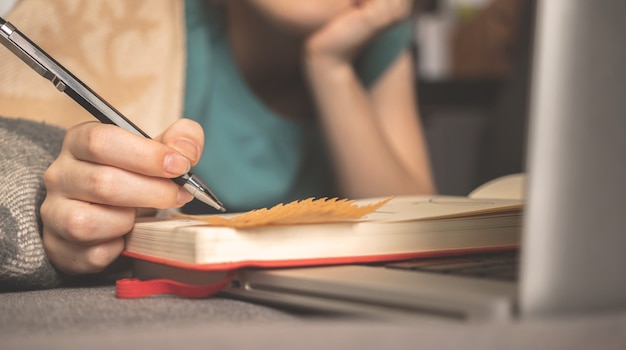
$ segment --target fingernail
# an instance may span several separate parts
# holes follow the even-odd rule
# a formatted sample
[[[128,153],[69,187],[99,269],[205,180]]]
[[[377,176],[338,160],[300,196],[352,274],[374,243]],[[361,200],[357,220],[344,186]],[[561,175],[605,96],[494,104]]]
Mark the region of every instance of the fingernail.
[[[194,199],[193,195],[182,187],[180,187],[178,191],[177,202],[177,206],[181,206],[189,202]]]
[[[189,171],[191,167],[189,160],[185,157],[181,155],[177,154],[168,154],[165,159],[165,171],[175,175],[180,175],[185,173]]]
[[[198,157],[198,153],[199,151],[197,145],[189,139],[181,138],[177,138],[172,144],[168,145],[173,148],[188,158],[192,161],[196,161]]]

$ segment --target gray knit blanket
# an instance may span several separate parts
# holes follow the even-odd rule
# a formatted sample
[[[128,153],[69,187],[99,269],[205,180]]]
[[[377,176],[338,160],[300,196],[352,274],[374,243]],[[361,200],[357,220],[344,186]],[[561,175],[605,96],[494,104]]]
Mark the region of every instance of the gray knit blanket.
[[[25,120],[4,118],[0,117],[0,291],[22,290],[51,288],[60,285],[61,277],[48,260],[44,251],[41,237],[42,227],[39,210],[45,196],[45,187],[43,181],[44,172],[60,151],[65,132],[61,129],[48,125]]]

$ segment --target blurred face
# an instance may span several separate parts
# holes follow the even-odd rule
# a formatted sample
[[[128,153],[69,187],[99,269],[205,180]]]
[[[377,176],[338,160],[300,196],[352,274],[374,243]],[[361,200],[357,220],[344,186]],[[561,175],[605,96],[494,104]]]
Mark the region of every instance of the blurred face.
[[[303,35],[309,34],[320,28],[344,10],[352,6],[355,0],[246,0],[251,8],[255,10],[264,18],[269,22],[279,28],[294,34]]]

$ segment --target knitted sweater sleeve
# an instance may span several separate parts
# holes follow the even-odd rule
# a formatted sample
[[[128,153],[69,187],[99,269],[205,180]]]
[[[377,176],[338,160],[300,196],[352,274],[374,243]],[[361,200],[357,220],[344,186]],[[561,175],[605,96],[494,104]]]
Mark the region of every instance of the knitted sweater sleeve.
[[[0,291],[52,288],[60,284],[60,275],[53,267],[47,258],[43,247],[41,235],[42,227],[39,210],[45,196],[43,177],[44,172],[60,151],[64,134],[63,130],[49,125],[25,120],[0,117]]]

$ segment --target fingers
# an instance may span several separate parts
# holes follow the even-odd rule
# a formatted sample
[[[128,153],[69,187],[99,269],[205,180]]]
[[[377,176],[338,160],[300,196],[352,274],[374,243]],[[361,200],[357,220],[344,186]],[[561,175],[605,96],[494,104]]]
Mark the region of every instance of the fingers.
[[[345,11],[336,17],[320,30],[309,37],[305,45],[305,55],[313,64],[317,64],[322,57],[322,62],[327,61],[333,63],[350,63],[362,47],[378,33],[392,25],[408,17],[411,13],[414,1],[410,0],[360,0],[353,3],[353,7]]]
[[[414,2],[413,0],[361,0],[356,6],[359,19],[368,24],[364,28],[368,28],[371,33],[375,33],[406,18],[411,14]]]
[[[189,194],[167,178],[172,178],[188,172],[192,164],[196,164],[200,156],[203,143],[203,132],[201,127],[193,121],[183,119],[175,123],[158,138],[172,145],[171,147],[156,140],[147,139],[127,132],[116,126],[93,123],[85,123],[68,131],[61,154],[44,175],[47,187],[62,192],[64,196],[71,199],[116,206],[165,208],[181,206],[193,198]]]
[[[48,257],[59,270],[71,275],[91,273],[96,273],[102,271],[120,255],[124,248],[124,238],[120,237],[87,246],[80,245],[63,239],[62,237],[48,233],[44,230],[43,242],[46,253]]]
[[[118,257],[124,248],[124,242],[123,235],[130,231],[134,223],[135,213],[134,208],[124,208],[104,206],[77,201],[62,201],[47,198],[42,205],[41,211],[44,229],[43,238],[44,247],[49,258],[58,269],[70,274],[79,274],[100,272]]]
[[[188,171],[191,166],[191,161],[174,149],[156,141],[132,134],[118,127],[93,122],[82,124],[78,127],[68,130],[63,147],[76,159],[93,163],[113,166],[122,169],[144,175],[162,177],[176,177]]]
[[[189,159],[192,166],[196,165],[200,158],[204,143],[204,132],[199,123],[189,119],[180,119],[166,130],[163,134],[159,135],[156,139],[162,143],[174,149]]]
[[[123,236],[132,229],[135,218],[135,208],[119,207],[102,205],[68,199],[54,195],[46,198],[40,210],[45,230],[63,238],[64,240],[73,242],[79,245],[88,246]]]
[[[199,160],[203,144],[203,131],[197,123],[181,119],[155,140],[140,137],[115,126],[96,123],[85,123],[68,130],[61,152],[43,176],[47,194],[41,208],[44,246],[51,262],[59,269],[70,274],[92,273],[101,271],[117,258],[124,247],[124,235],[133,228],[137,207],[154,208],[179,207],[192,199],[192,195],[170,179],[184,174]]]
[[[192,196],[185,190],[169,179],[144,175],[111,166],[79,161],[71,158],[63,158],[52,164],[44,175],[44,181],[49,191],[49,195],[52,199],[56,195],[67,199],[111,206],[130,207],[147,207],[158,208],[179,207],[191,200]]]

